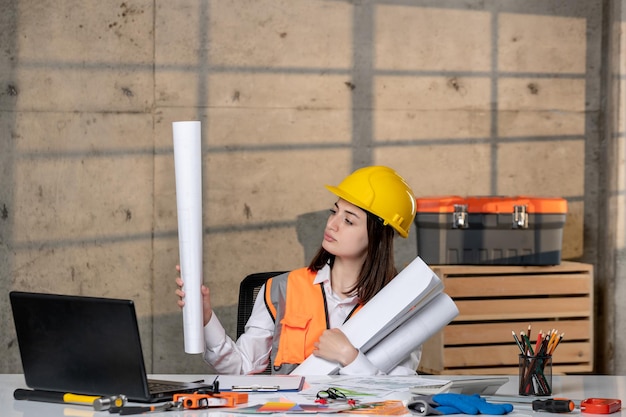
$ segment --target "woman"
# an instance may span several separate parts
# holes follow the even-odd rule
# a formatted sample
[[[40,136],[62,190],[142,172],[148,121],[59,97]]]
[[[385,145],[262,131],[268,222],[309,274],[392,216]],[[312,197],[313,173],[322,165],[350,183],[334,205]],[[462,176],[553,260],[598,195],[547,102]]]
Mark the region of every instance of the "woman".
[[[217,372],[225,374],[244,374],[263,372],[271,359],[273,373],[288,374],[311,354],[339,364],[341,375],[370,375],[383,374],[348,339],[338,328],[381,290],[397,273],[394,263],[393,240],[396,233],[406,238],[415,215],[415,199],[412,190],[396,172],[385,166],[372,166],[357,170],[344,179],[338,186],[326,186],[338,199],[331,208],[321,247],[309,266],[270,279],[260,291],[247,324],[245,333],[235,342],[227,336],[223,327],[213,312],[208,288],[202,286],[205,340],[206,344],[204,358]],[[404,375],[415,374],[421,351],[420,347],[389,373]],[[177,276],[179,306],[184,306],[183,281]]]

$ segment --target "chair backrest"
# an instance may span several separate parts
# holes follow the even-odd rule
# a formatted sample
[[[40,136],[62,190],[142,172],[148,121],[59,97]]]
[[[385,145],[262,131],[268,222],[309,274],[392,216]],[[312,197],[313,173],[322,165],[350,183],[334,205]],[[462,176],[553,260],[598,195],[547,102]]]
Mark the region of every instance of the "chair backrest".
[[[281,274],[287,271],[276,271],[272,272],[265,272],[250,274],[243,279],[240,284],[237,323],[237,338],[244,333],[246,324],[251,314],[254,304],[256,298],[262,285],[270,278]],[[271,362],[267,369],[262,373],[266,374],[271,373]]]
[[[251,274],[247,276],[241,281],[240,285],[238,306],[237,327],[237,339],[244,332],[246,324],[251,314],[256,297],[262,285],[270,278],[281,274],[287,271],[275,271],[273,272],[263,272]]]

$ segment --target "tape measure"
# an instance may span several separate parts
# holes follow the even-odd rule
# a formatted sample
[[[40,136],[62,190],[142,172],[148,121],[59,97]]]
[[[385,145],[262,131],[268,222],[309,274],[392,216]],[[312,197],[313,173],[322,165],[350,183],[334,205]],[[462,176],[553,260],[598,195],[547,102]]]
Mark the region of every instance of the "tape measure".
[[[181,402],[183,409],[198,409],[214,407],[233,407],[248,401],[248,394],[244,393],[224,392],[207,394],[203,393],[186,393],[174,394],[173,399],[174,402]]]
[[[599,398],[589,398],[582,401],[580,405],[581,412],[595,414],[610,414],[620,410],[621,408],[621,400],[617,399]]]

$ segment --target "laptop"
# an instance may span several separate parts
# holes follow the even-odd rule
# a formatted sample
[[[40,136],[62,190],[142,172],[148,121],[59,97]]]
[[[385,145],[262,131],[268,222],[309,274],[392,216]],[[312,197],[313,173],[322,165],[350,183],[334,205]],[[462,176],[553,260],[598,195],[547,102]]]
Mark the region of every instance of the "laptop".
[[[167,401],[176,393],[197,391],[211,386],[210,384],[155,380],[148,380],[145,367],[134,303],[130,300],[12,291],[10,299],[26,384],[30,389],[104,396],[125,394],[129,400],[139,402]]]

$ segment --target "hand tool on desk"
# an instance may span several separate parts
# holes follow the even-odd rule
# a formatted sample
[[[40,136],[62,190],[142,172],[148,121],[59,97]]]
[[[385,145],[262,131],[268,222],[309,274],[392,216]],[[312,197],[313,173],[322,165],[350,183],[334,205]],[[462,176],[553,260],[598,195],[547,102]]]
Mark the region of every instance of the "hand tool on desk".
[[[248,401],[248,394],[239,392],[203,392],[199,391],[194,393],[186,393],[174,394],[173,401],[181,403],[184,409],[197,409],[213,407],[234,407],[237,405],[245,403]]]
[[[42,390],[16,389],[14,392],[14,398],[17,400],[26,400],[44,402],[85,405],[93,406],[96,411],[108,410],[112,407],[121,407],[128,401],[125,395],[107,396],[84,395]]]
[[[200,409],[214,407],[232,407],[248,401],[248,394],[242,393],[228,392],[206,393],[197,392],[195,393],[184,393],[174,394],[173,400],[159,405],[143,406],[126,406],[119,409],[119,415],[132,415],[152,412],[173,411],[180,411],[186,409]]]
[[[122,407],[127,404],[127,397],[124,395],[118,395],[116,396],[100,397],[93,402],[93,406],[95,411],[118,410]]]
[[[172,411],[178,411],[183,410],[182,402],[169,401],[164,403],[155,405],[145,406],[125,406],[119,409],[119,415],[131,415],[147,413],[151,412]]]
[[[596,414],[610,414],[619,411],[621,408],[621,400],[617,399],[601,398],[587,398],[581,402],[580,406],[581,412],[585,413]]]
[[[551,399],[539,399],[532,401],[532,407],[533,411],[544,411],[554,413],[561,413],[570,412],[575,409],[575,403],[571,400],[563,398],[553,398]]]

